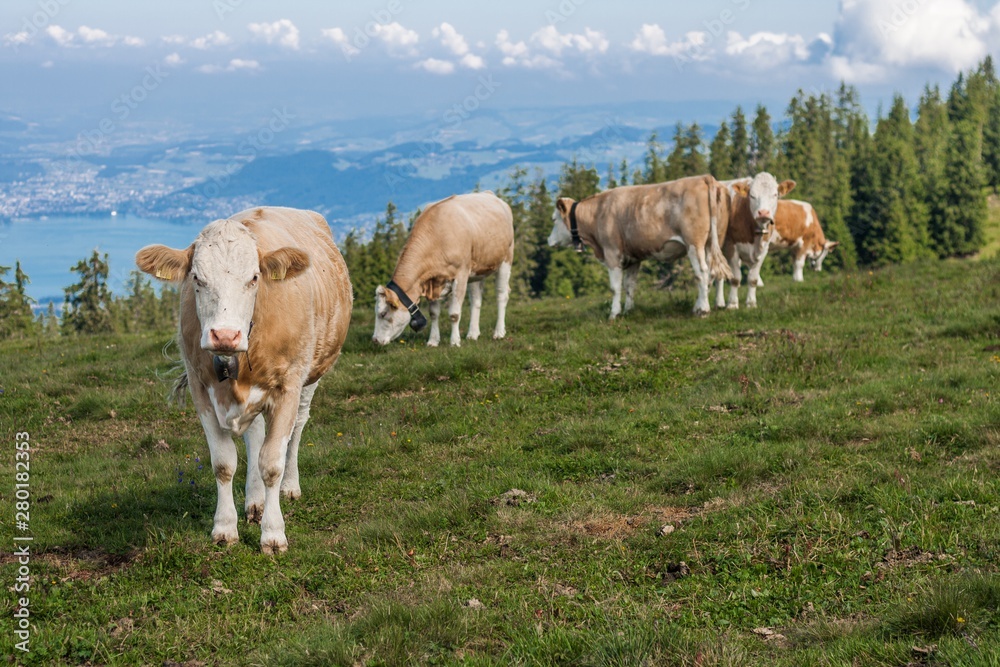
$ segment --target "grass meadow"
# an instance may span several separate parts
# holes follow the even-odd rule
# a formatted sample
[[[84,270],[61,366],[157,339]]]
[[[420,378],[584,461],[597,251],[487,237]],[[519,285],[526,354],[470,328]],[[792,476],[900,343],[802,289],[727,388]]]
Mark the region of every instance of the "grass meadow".
[[[998,666],[1000,658],[1000,262],[931,262],[870,272],[807,274],[804,285],[773,275],[759,292],[760,308],[692,317],[693,290],[660,291],[641,284],[635,311],[609,324],[609,297],[510,301],[507,340],[490,341],[495,308],[484,305],[483,339],[458,348],[425,348],[426,332],[374,350],[371,298],[361,295],[343,357],[319,387],[300,451],[303,498],[283,504],[290,550],[275,558],[259,552],[259,527],[240,522],[241,542],[227,550],[209,541],[216,493],[203,432],[192,409],[168,406],[171,332],[0,343],[0,430],[5,444],[0,517],[0,629],[9,663],[120,665],[769,665]],[[31,653],[14,653],[14,433],[31,436]],[[242,514],[243,451],[236,502]]]

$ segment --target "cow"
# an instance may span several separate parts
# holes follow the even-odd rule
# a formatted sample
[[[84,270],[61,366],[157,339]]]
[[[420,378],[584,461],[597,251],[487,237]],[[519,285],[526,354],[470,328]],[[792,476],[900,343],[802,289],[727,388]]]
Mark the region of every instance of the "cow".
[[[729,197],[729,218],[727,231],[722,249],[732,273],[729,300],[725,301],[723,281],[717,281],[716,307],[739,308],[738,291],[742,279],[741,261],[749,266],[748,279],[747,307],[756,307],[756,288],[764,285],[760,278],[760,270],[772,242],[776,216],[781,207],[780,198],[795,188],[796,182],[788,179],[779,184],[773,175],[767,172],[760,172],[753,177],[719,182],[724,186]]]
[[[232,483],[237,468],[237,452],[232,436],[244,436],[248,461],[245,508],[248,521],[261,523],[260,549],[266,553],[285,552],[288,546],[278,496],[301,497],[297,461],[299,442],[319,379],[336,363],[347,333],[353,298],[347,268],[324,218],[316,212],[274,207],[253,208],[204,226],[190,247],[181,250],[155,244],[142,248],[135,257],[140,270],[180,286],[179,344],[184,370],[179,387],[188,386],[209,445],[218,494],[212,534],[214,543],[228,545],[239,541]]]
[[[730,270],[721,251],[720,240],[725,234],[726,218],[719,213],[723,200],[723,189],[711,175],[701,175],[662,183],[617,187],[578,201],[566,197],[558,198],[553,218],[554,224],[548,240],[549,246],[572,246],[581,252],[584,244],[593,248],[596,258],[607,267],[613,296],[609,320],[613,320],[622,313],[621,296],[624,281],[625,301],[624,312],[631,310],[641,262],[648,258],[673,261],[687,254],[698,282],[698,295],[694,308],[694,314],[703,315],[710,311],[708,292],[712,278],[731,278]]]
[[[449,316],[452,323],[450,345],[461,346],[459,325],[463,299],[468,288],[471,312],[467,340],[477,340],[480,334],[479,321],[482,302],[482,280],[495,272],[498,316],[493,336],[497,340],[506,336],[505,313],[510,294],[509,283],[512,265],[514,240],[512,211],[508,205],[490,191],[451,196],[428,206],[414,222],[390,281],[376,288],[374,343],[384,345],[399,337],[408,323],[414,331],[421,331],[428,323],[418,307],[421,296],[428,299],[431,325],[427,346],[438,347],[440,340],[439,317],[442,298],[449,296]]]
[[[794,254],[793,273],[793,281],[803,282],[803,268],[806,260],[809,259],[816,271],[821,271],[823,262],[829,252],[841,243],[834,241],[827,241],[817,215],[812,205],[807,202],[798,200],[784,200],[779,203],[771,245],[778,248],[791,248]]]

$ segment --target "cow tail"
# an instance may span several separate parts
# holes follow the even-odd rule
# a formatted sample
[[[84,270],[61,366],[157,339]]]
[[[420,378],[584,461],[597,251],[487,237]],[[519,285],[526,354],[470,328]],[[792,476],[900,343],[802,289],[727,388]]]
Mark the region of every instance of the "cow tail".
[[[189,384],[189,380],[185,365],[183,361],[173,356],[174,348],[179,348],[179,341],[175,338],[167,342],[162,349],[163,356],[169,361],[173,362],[169,370],[164,373],[157,373],[158,378],[162,381],[170,383],[171,387],[167,397],[167,402],[181,408],[185,407]]]
[[[708,260],[711,278],[715,280],[733,280],[733,275],[731,269],[722,252],[718,232],[718,216],[722,211],[722,203],[723,187],[712,178],[707,181],[709,197],[710,231],[710,248]]]

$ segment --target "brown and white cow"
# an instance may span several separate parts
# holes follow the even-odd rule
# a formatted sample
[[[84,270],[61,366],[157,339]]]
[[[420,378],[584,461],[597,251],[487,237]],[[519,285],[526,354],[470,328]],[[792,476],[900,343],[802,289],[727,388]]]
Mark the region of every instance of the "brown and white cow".
[[[389,283],[376,289],[375,300],[376,319],[373,342],[384,345],[400,336],[407,324],[417,332],[427,324],[419,308],[420,297],[428,298],[431,324],[428,346],[437,346],[440,341],[439,316],[441,299],[450,294],[449,315],[452,325],[450,342],[453,347],[461,344],[459,326],[463,299],[468,288],[471,311],[467,339],[476,340],[480,334],[479,323],[482,300],[482,279],[496,272],[498,317],[493,337],[498,340],[506,335],[505,312],[508,301],[514,242],[512,212],[508,205],[490,191],[453,196],[430,205],[415,221]]]
[[[793,281],[803,282],[803,269],[806,259],[810,260],[815,271],[821,271],[823,261],[831,250],[838,246],[840,242],[827,240],[814,208],[808,202],[797,200],[785,200],[779,203],[774,232],[771,237],[771,246],[779,248],[791,248],[794,254],[793,273]]]
[[[318,382],[338,358],[346,336],[352,309],[352,293],[346,266],[323,216],[313,212],[284,208],[254,208],[206,225],[189,248],[180,250],[160,245],[147,246],[136,254],[138,268],[162,280],[180,283],[179,344],[189,388],[209,445],[218,494],[212,537],[216,543],[231,544],[239,541],[232,483],[237,467],[237,452],[232,436],[244,436],[248,462],[245,509],[248,520],[261,522],[261,549],[268,554],[288,549],[278,495],[297,498],[301,495],[297,463],[298,444]]]
[[[687,254],[698,282],[698,295],[694,308],[695,314],[707,314],[710,309],[708,294],[710,281],[714,278],[729,278],[731,274],[720,247],[720,238],[724,236],[726,220],[721,213],[723,190],[711,175],[702,175],[662,183],[614,188],[577,202],[565,197],[557,200],[553,228],[548,240],[550,246],[575,246],[579,251],[584,243],[594,249],[595,257],[607,266],[613,295],[610,320],[622,313],[621,296],[624,281],[625,312],[633,307],[640,262],[648,258],[673,261]]]
[[[742,279],[741,262],[748,264],[748,291],[746,301],[747,307],[756,307],[756,288],[763,285],[759,274],[773,238],[772,229],[781,206],[780,198],[792,190],[796,184],[791,179],[779,183],[769,172],[761,172],[753,177],[720,182],[726,189],[729,201],[729,223],[722,249],[732,273],[728,303],[724,298],[723,281],[717,282],[716,307],[739,308],[738,291]]]

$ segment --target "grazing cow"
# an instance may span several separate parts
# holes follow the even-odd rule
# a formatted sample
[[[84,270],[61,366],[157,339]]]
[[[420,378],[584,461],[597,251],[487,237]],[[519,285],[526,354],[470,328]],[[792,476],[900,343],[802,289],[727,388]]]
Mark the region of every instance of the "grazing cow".
[[[451,346],[461,346],[459,326],[463,300],[468,287],[471,312],[467,339],[476,340],[480,335],[479,322],[482,299],[482,279],[496,272],[498,317],[493,337],[499,339],[505,337],[505,311],[508,300],[514,241],[512,212],[509,206],[490,191],[453,196],[430,205],[415,221],[389,283],[376,289],[374,342],[384,346],[399,336],[408,324],[415,331],[420,331],[427,323],[418,306],[420,297],[428,298],[431,324],[428,346],[437,346],[440,341],[439,316],[441,299],[450,294]]]
[[[267,207],[246,210],[230,218],[209,223],[185,251],[152,244],[137,252],[136,262],[140,269],[162,280],[180,283],[179,343],[186,374],[181,380],[189,387],[209,445],[218,494],[212,537],[216,543],[229,545],[238,541],[237,518],[232,486],[238,455],[232,436],[243,436],[247,449],[246,514],[249,521],[261,521],[261,550],[270,554],[288,549],[278,495],[297,498],[301,495],[297,463],[298,445],[318,381],[336,362],[346,336],[352,308],[352,293],[346,266],[324,218],[317,213],[286,208]]]
[[[793,281],[803,282],[803,269],[806,259],[810,260],[815,271],[821,271],[823,262],[829,251],[838,246],[839,242],[827,240],[815,211],[811,204],[797,200],[786,200],[779,203],[777,215],[775,219],[775,228],[771,238],[771,245],[778,248],[792,248],[794,255]]]
[[[592,196],[578,202],[566,197],[557,199],[553,228],[548,240],[550,246],[573,246],[581,251],[584,243],[594,249],[595,256],[607,267],[613,295],[610,320],[622,313],[621,296],[624,280],[625,312],[634,306],[634,294],[641,261],[648,258],[673,261],[687,254],[698,282],[698,295],[694,308],[695,314],[707,314],[710,309],[708,294],[711,278],[730,278],[729,267],[721,251],[719,238],[725,235],[726,218],[720,208],[724,203],[723,189],[711,175],[701,175],[663,183],[618,187]]]
[[[773,238],[772,229],[781,206],[779,199],[795,188],[795,181],[787,180],[780,183],[769,172],[761,172],[753,177],[719,182],[726,187],[729,197],[729,223],[722,249],[732,272],[728,304],[724,298],[723,280],[718,281],[716,303],[717,307],[739,308],[738,291],[742,278],[741,261],[748,265],[748,290],[746,302],[747,307],[756,307],[756,287],[764,285],[760,278],[760,270]]]

